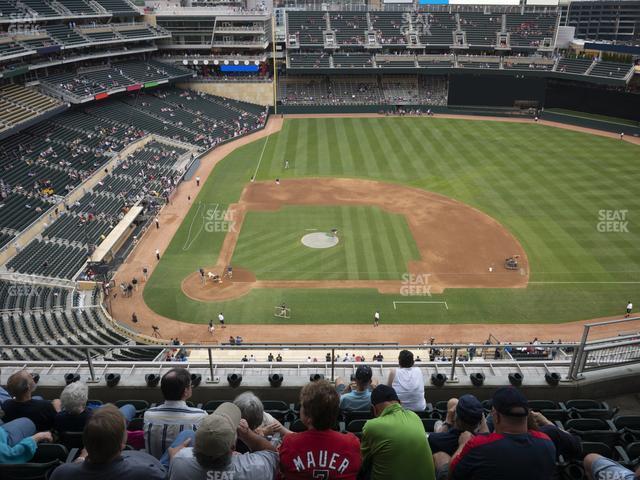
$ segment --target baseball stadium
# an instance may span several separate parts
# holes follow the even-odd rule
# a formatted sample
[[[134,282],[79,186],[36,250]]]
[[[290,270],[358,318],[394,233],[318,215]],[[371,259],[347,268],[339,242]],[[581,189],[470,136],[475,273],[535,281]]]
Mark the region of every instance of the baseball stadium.
[[[640,198],[640,2],[636,0],[341,0],[327,3],[293,0],[0,0],[0,478],[10,480],[108,476],[227,479],[631,479],[640,473]],[[107,452],[108,435],[115,435],[115,451]]]

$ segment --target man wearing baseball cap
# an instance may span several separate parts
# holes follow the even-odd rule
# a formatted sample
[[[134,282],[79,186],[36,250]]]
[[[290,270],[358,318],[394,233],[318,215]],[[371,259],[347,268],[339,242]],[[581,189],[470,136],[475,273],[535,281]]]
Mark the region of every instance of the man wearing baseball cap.
[[[474,395],[466,394],[458,398],[453,398],[448,401],[447,416],[444,423],[436,429],[435,433],[429,435],[428,440],[433,454],[440,452],[445,452],[450,456],[454,454],[458,447],[458,439],[461,433],[465,431],[473,433],[489,433],[484,420],[484,410],[481,403]]]
[[[213,478],[232,478],[236,480],[267,480],[275,478],[278,461],[278,457],[274,446],[265,438],[250,430],[246,421],[241,418],[241,411],[234,403],[226,402],[221,405],[210,415],[203,420],[195,433],[191,431],[182,432],[174,444],[181,442],[179,446],[168,449],[171,459],[168,480],[207,480]],[[252,453],[239,454],[234,451],[238,437],[244,442]],[[193,449],[186,447],[194,441]]]
[[[511,387],[497,389],[493,397],[491,415],[496,429],[493,433],[475,436],[467,431],[459,436],[459,447],[451,461],[449,478],[453,480],[511,480],[515,478],[519,480],[551,480],[555,466],[556,450],[554,444],[547,435],[541,432],[528,430],[527,419],[529,412],[528,401],[519,389]]]
[[[371,368],[367,365],[359,365],[354,376],[355,381],[354,385],[346,383],[345,379],[341,378],[336,378],[336,389],[340,396],[340,409],[352,411],[369,411],[371,406],[370,402],[372,383],[372,377],[373,373]]]
[[[363,429],[361,444],[361,449],[363,464],[363,471],[370,475],[370,480],[405,480],[409,479],[434,480],[435,476],[432,456],[421,419],[412,411],[403,408],[394,389],[387,385],[381,384],[376,387],[371,394],[371,404],[376,418],[367,421]]]

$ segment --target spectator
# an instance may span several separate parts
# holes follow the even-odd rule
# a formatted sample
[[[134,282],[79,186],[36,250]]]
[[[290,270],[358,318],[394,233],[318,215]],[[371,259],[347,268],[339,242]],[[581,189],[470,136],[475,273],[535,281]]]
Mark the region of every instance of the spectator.
[[[640,466],[635,469],[635,473],[614,461],[595,453],[587,454],[583,461],[584,469],[589,480],[634,480],[640,477]]]
[[[53,471],[50,480],[79,480],[114,479],[139,480],[164,480],[167,472],[158,461],[147,453],[139,451],[123,451],[126,445],[126,430],[125,419],[121,412],[113,405],[106,405],[92,414],[87,421],[83,433],[83,443],[85,448],[74,463],[67,463],[60,466]]]
[[[41,441],[52,442],[52,436],[50,432],[36,432],[35,424],[27,418],[21,418],[0,425],[0,464],[16,464],[28,462],[34,455],[37,448],[37,443]]]
[[[538,480],[551,479],[555,468],[556,450],[553,443],[546,434],[536,431],[528,431],[527,420],[529,410],[527,400],[519,390],[513,387],[499,388],[493,396],[492,418],[495,425],[495,431],[489,434],[474,436],[466,431],[459,436],[459,448],[452,458],[449,467],[451,480],[462,479],[482,480],[487,479],[496,480],[517,478],[521,480]]]
[[[216,411],[203,420],[197,432],[186,430],[179,435],[169,452],[171,459],[168,480],[206,480],[214,478],[227,478],[253,480],[269,480],[275,478],[278,457],[274,447],[264,438],[258,435],[250,429],[246,420],[242,419],[240,409],[234,404],[227,402],[219,406]],[[235,445],[239,438],[254,453],[234,454]],[[194,442],[193,448],[187,447],[190,442]]]
[[[545,417],[542,413],[530,411],[528,419],[528,425],[530,430],[537,430],[548,435],[556,448],[556,457],[562,456],[566,459],[578,458],[582,456],[582,445],[579,437],[559,428],[552,422]]]
[[[359,365],[355,374],[355,384],[347,384],[344,378],[336,378],[336,389],[340,396],[340,409],[343,410],[359,411],[370,410],[370,400],[372,384],[372,371],[370,367],[366,365]]]
[[[448,401],[447,408],[447,415],[444,423],[438,426],[433,433],[428,436],[428,439],[432,453],[444,452],[451,457],[458,448],[458,440],[461,433],[467,431],[473,433],[481,432],[488,433],[488,429],[484,417],[484,411],[481,402],[473,395],[468,394],[460,397],[459,399],[453,398]]]
[[[281,426],[272,415],[264,411],[264,407],[260,399],[252,392],[248,391],[241,394],[234,399],[233,403],[240,409],[242,418],[247,422],[249,429],[255,432],[259,435],[266,436],[276,431],[280,431]],[[241,453],[249,451],[247,447],[240,439],[236,446],[236,450]],[[279,434],[277,439],[279,441]]]
[[[8,392],[15,398],[4,401],[2,407],[4,414],[3,421],[6,423],[19,418],[29,418],[35,425],[36,431],[40,432],[49,430],[53,427],[56,414],[60,409],[60,400],[47,401],[40,399],[33,399],[32,394],[36,388],[36,384],[30,373],[25,370],[21,370],[11,375],[8,380],[7,385]]]
[[[405,408],[415,411],[424,411],[426,407],[424,379],[423,375],[420,369],[414,366],[414,358],[413,353],[407,350],[402,350],[399,354],[399,368],[393,369],[389,375],[387,385],[391,386],[396,392],[400,401]]]
[[[207,415],[204,410],[187,406],[186,401],[192,396],[191,376],[185,368],[175,368],[168,371],[161,379],[161,389],[165,402],[158,406],[148,409],[144,415],[144,427],[146,451],[155,457],[161,459],[162,464],[168,467],[168,458],[166,454],[166,450],[176,438],[181,431],[186,430],[195,431],[200,423]]]
[[[385,479],[394,480],[416,479],[429,480],[434,480],[434,469],[432,456],[421,419],[412,411],[406,409],[401,405],[397,394],[393,388],[386,385],[378,385],[371,394],[371,401],[375,418],[366,422],[363,429],[361,450],[362,454],[363,470],[373,480]]]
[[[61,406],[61,411],[56,414],[54,425],[55,430],[59,432],[82,432],[86,423],[96,406],[92,405],[87,405],[88,397],[88,386],[84,383],[79,381],[71,383],[65,387],[60,396]],[[129,403],[119,408],[128,423],[135,417],[136,411],[135,407]]]
[[[284,480],[296,480],[317,478],[316,473],[321,470],[324,478],[329,479],[339,478],[355,480],[361,465],[360,452],[360,443],[357,437],[351,433],[342,434],[332,429],[337,422],[339,411],[339,397],[334,387],[327,380],[319,380],[305,385],[300,394],[300,419],[307,429],[303,432],[286,434],[280,448],[280,473]]]

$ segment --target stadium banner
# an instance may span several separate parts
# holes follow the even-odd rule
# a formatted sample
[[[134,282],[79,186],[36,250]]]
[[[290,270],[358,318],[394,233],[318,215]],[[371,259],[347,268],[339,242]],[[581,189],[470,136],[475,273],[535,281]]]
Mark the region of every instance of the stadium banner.
[[[259,68],[257,65],[251,64],[253,65],[222,65],[219,69],[223,72],[257,72]]]
[[[640,56],[640,46],[622,45],[617,45],[601,43],[585,42],[584,47],[585,50],[590,50],[601,51],[626,54],[635,55]]]
[[[96,94],[94,97],[95,100],[99,100],[104,99],[109,97],[109,94],[107,93],[98,93],[100,94]]]
[[[36,52],[39,55],[45,55],[58,52],[62,50],[60,45],[56,45],[54,46],[50,46],[42,47],[37,49]]]
[[[137,84],[129,86],[126,89],[126,91],[136,91],[142,89],[143,85],[141,84]]]
[[[144,88],[150,88],[158,86],[159,84],[160,83],[154,81],[152,82],[148,82],[144,84]]]
[[[536,5],[551,6],[555,6],[559,5],[559,0],[527,0],[525,5]]]
[[[520,0],[450,0],[448,4],[457,5],[505,5],[516,6],[520,5]]]

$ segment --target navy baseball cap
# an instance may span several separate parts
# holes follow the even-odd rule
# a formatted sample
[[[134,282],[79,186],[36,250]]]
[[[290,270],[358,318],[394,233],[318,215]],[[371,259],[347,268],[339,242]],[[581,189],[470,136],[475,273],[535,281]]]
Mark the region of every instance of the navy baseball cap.
[[[474,395],[467,394],[459,397],[456,409],[456,416],[465,423],[471,425],[479,424],[482,419],[484,411],[482,404]]]
[[[380,384],[372,391],[371,396],[371,404],[375,406],[380,403],[391,401],[399,401],[396,391],[391,387],[384,384]]]
[[[355,375],[355,379],[362,382],[367,382],[371,380],[372,378],[372,369],[367,365],[360,365],[357,369]]]
[[[529,411],[528,401],[519,389],[512,387],[504,387],[497,390],[494,395],[492,401],[492,405],[497,412],[507,416],[518,417],[525,417],[528,415]]]

